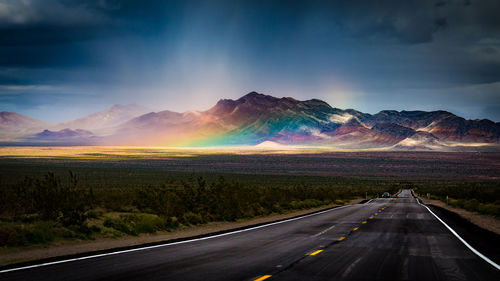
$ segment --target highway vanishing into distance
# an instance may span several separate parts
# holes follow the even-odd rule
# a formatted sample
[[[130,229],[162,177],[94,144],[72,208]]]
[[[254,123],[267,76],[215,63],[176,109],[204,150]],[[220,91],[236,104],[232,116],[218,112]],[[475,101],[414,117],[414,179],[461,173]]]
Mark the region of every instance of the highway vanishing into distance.
[[[350,205],[299,218],[210,237],[88,257],[83,259],[39,266],[0,273],[0,280],[121,280],[241,280],[245,281],[280,280],[500,280],[500,270],[477,255],[456,237],[424,206],[419,204],[409,190],[404,190],[395,198],[382,198],[373,200],[365,204]]]

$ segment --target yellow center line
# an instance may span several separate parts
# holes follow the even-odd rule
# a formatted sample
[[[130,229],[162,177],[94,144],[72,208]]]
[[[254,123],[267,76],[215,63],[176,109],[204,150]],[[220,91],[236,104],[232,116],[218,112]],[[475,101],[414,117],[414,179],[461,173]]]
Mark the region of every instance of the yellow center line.
[[[377,213],[373,214],[376,216],[379,214]]]
[[[368,221],[363,221],[362,224],[366,224],[367,222]]]
[[[372,216],[370,217],[369,218],[369,219],[373,219],[375,217]]]
[[[324,250],[318,250],[310,254],[312,256],[316,255],[322,252]]]
[[[345,239],[345,237],[341,237],[336,241],[341,241]]]
[[[355,231],[359,229],[359,227],[356,227],[352,230]]]
[[[269,278],[273,275],[265,275],[261,277],[254,280],[255,281],[261,281]]]

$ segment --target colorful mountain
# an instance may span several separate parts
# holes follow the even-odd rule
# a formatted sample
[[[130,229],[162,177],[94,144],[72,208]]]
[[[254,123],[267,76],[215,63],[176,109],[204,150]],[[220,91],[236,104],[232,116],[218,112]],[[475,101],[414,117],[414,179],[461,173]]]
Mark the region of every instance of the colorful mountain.
[[[498,149],[500,145],[500,124],[487,120],[467,120],[445,111],[400,111],[385,110],[373,115],[350,109],[345,110],[333,107],[323,101],[316,99],[300,101],[290,97],[277,98],[272,96],[252,92],[236,100],[222,99],[207,111],[190,111],[179,113],[170,111],[152,112],[132,118],[128,118],[141,111],[113,106],[108,113],[100,112],[78,120],[61,124],[73,124],[68,129],[56,132],[50,131],[30,135],[31,139],[42,139],[46,141],[51,139],[80,139],[92,144],[121,145],[202,146],[235,146],[246,145],[262,147],[271,144],[278,147],[289,145],[333,147],[340,148],[358,149],[453,150],[457,147],[478,147],[477,143],[487,144]]]

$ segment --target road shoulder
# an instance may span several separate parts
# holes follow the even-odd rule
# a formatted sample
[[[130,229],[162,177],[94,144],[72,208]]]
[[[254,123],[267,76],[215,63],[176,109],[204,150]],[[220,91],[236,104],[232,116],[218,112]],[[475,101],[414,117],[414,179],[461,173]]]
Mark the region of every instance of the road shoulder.
[[[423,203],[429,206],[435,206],[449,211],[455,213],[461,217],[482,228],[490,231],[500,235],[500,220],[496,219],[492,216],[484,215],[468,211],[461,208],[452,207],[441,201],[437,200],[425,200],[424,198]]]
[[[460,214],[436,205],[430,204],[426,204],[431,210],[462,237],[466,241],[474,248],[492,260],[496,263],[500,263],[500,235],[494,232],[476,225],[469,220],[461,216]]]

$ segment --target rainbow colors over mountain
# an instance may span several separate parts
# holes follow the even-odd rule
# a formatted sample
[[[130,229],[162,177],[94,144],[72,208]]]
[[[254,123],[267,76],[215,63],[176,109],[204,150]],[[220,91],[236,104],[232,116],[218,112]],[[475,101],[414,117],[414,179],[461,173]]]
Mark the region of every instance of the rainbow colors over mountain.
[[[107,111],[94,114],[90,117],[78,119],[86,122],[68,122],[53,124],[47,123],[14,113],[2,112],[0,116],[0,131],[3,142],[8,144],[67,145],[124,145],[192,147],[279,145],[317,146],[344,149],[364,149],[375,148],[379,149],[430,150],[463,150],[498,149],[500,141],[500,124],[487,120],[467,120],[445,111],[382,111],[374,115],[363,113],[350,108],[345,110],[332,107],[325,102],[317,99],[302,101],[289,97],[278,98],[271,96],[252,92],[236,100],[222,99],[208,111],[189,111],[182,113],[167,111],[144,113],[145,109],[132,106],[115,106]],[[85,128],[78,128],[79,124],[85,124]],[[106,116],[106,123],[102,120]]]

